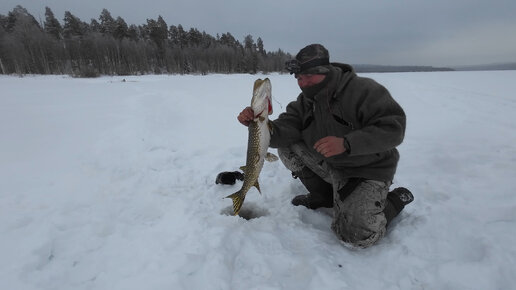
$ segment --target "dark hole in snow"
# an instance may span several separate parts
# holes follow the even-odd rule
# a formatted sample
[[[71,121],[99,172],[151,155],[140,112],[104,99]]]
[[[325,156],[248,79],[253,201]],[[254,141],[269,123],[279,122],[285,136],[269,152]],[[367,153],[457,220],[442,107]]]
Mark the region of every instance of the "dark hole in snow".
[[[250,204],[244,204],[241,209],[238,215],[239,216],[247,220],[258,218],[269,215],[269,213],[267,209],[261,208],[256,205],[252,203],[248,203]],[[223,209],[221,213],[221,214],[228,215],[233,215],[234,213],[232,207],[228,207],[224,209]]]

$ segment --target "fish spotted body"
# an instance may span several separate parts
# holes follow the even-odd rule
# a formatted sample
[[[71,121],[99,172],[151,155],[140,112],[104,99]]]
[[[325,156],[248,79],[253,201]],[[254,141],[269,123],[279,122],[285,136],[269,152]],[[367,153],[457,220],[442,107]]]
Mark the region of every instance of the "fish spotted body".
[[[248,143],[246,161],[246,165],[240,168],[244,171],[244,181],[241,189],[235,193],[226,197],[232,199],[234,215],[238,215],[244,201],[246,195],[250,188],[254,186],[261,193],[260,187],[258,182],[258,178],[264,164],[264,160],[273,161],[277,160],[277,157],[267,152],[269,145],[272,131],[268,119],[268,115],[272,114],[271,91],[271,81],[267,78],[263,80],[259,79],[254,82],[253,95],[251,102],[251,107],[255,114],[254,118],[250,123],[248,127]]]

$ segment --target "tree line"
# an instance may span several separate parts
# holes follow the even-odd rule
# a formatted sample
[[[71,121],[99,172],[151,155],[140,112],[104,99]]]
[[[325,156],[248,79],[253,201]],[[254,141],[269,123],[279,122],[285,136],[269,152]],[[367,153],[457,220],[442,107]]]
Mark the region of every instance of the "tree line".
[[[84,22],[67,10],[64,15],[63,24],[58,21],[49,7],[45,7],[45,19],[43,23],[38,22],[24,7],[16,6],[7,16],[0,14],[0,74],[68,74],[81,77],[94,77],[100,75],[176,74],[241,73],[273,72],[283,70],[284,62],[293,56],[279,49],[274,52],[266,52],[263,41],[259,36],[255,42],[253,36],[247,34],[241,43],[228,32],[214,36],[193,28],[186,30],[180,24],[168,26],[164,19],[160,16],[156,19],[147,19],[147,23],[142,25],[128,25],[122,17],[113,18],[107,9],[103,9],[98,19],[91,19],[90,23]]]

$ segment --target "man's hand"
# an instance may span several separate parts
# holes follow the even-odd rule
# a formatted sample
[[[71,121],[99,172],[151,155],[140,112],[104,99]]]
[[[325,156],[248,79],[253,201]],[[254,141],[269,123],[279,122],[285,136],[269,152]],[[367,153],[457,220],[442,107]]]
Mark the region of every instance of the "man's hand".
[[[246,126],[249,126],[250,122],[254,119],[254,112],[251,107],[246,107],[238,116],[237,118],[240,123]]]
[[[316,142],[313,148],[318,152],[324,156],[329,157],[344,153],[346,149],[344,145],[344,138],[341,138],[333,136],[328,136],[321,139]]]

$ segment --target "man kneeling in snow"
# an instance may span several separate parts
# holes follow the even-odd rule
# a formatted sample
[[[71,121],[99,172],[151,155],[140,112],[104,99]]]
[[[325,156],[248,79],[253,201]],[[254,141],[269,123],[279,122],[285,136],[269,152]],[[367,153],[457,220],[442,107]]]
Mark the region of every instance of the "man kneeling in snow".
[[[413,201],[413,197],[409,190],[401,187],[389,192],[399,159],[399,154],[396,148],[402,141],[404,137],[406,118],[404,111],[384,87],[373,80],[357,76],[350,65],[329,62],[329,53],[322,45],[312,44],[300,50],[295,59],[286,63],[287,68],[295,77],[302,92],[272,124],[273,130],[270,147],[277,148],[281,160],[292,173],[294,178],[299,178],[310,193],[296,196],[292,201],[295,206],[301,205],[311,209],[322,207],[333,208],[334,214],[331,228],[341,240],[363,248],[370,246],[383,237],[390,221],[400,213],[404,206]],[[248,106],[238,116],[239,122],[247,126],[254,117],[254,112]]]

